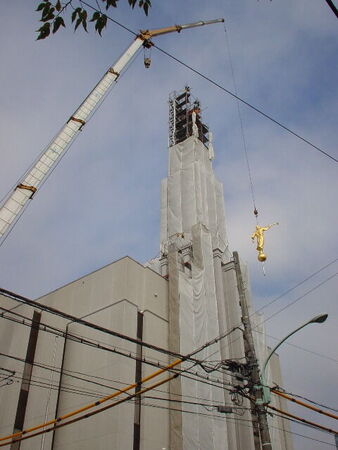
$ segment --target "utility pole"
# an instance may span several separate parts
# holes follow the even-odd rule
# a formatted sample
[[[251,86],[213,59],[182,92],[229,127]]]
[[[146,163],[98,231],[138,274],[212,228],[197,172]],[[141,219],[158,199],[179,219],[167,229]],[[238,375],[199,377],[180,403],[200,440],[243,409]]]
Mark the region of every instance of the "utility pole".
[[[263,450],[272,450],[270,434],[268,426],[267,414],[265,406],[258,401],[262,399],[262,390],[259,367],[254,344],[248,306],[239,260],[238,254],[237,252],[233,252],[234,263],[241,309],[242,315],[242,321],[244,328],[245,354],[249,370],[252,393],[256,402],[256,404],[253,410],[253,416],[254,432],[259,427],[260,443]],[[255,439],[255,446],[257,449],[257,439]]]

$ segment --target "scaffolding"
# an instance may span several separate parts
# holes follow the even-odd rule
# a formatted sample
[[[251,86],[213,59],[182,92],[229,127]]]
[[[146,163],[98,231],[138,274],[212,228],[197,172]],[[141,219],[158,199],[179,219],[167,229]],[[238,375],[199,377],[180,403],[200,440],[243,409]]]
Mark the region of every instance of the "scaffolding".
[[[198,138],[208,149],[209,139],[209,128],[202,122],[201,115],[200,103],[198,99],[193,99],[188,86],[186,86],[183,91],[177,93],[176,91],[170,94],[169,101],[169,147],[170,147],[183,141],[192,135],[193,135],[193,113],[196,113],[196,124],[198,131]]]

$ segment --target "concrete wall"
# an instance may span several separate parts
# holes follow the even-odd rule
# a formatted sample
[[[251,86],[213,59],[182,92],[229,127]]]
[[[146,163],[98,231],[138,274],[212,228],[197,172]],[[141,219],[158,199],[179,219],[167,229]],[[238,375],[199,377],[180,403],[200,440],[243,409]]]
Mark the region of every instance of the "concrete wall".
[[[113,353],[113,349],[136,356],[138,345],[79,324],[70,322],[44,311],[41,316],[41,324],[50,325],[60,330],[57,336],[40,329],[38,335],[27,405],[23,428],[39,424],[79,408],[135,382],[136,360]],[[165,348],[168,346],[168,308],[167,281],[153,271],[126,257],[67,285],[41,298],[40,302],[93,323],[135,338],[137,330],[137,313],[143,311],[143,340]],[[62,428],[53,433],[49,433],[21,442],[21,449],[108,449],[133,449],[135,402],[129,401],[92,417]],[[16,371],[16,376],[22,377],[30,330],[28,326],[3,320],[0,330],[0,352],[21,358],[22,362],[1,356],[1,367]],[[145,406],[141,406],[141,450],[168,448],[168,410]],[[0,403],[9,407],[0,409],[0,434],[5,435],[13,432],[22,380],[16,378],[14,383],[0,390]],[[14,312],[32,318],[33,308],[19,305],[14,301],[1,297],[1,306],[8,309],[16,307],[8,316],[16,318]],[[144,348],[142,357],[155,363],[167,364],[167,355]],[[75,342],[73,338],[61,336],[62,331],[104,346],[108,351]],[[156,367],[142,363],[142,377],[155,371]],[[168,387],[164,385],[159,392],[151,392],[150,395],[167,397]],[[158,401],[159,407],[168,406],[164,401]],[[155,402],[144,400],[145,404]]]
[[[23,420],[23,429],[55,418],[95,401],[135,382],[136,360],[114,353],[118,351],[140,357],[141,346],[45,312],[41,315],[33,365],[27,363],[27,349],[32,331],[31,320],[34,312],[32,307],[20,305],[13,300],[0,296],[0,303],[3,315],[0,330],[0,367],[15,372],[10,379],[14,382],[0,388],[0,436],[13,433],[18,407],[23,409],[22,400],[28,387],[27,403]],[[168,349],[168,281],[153,271],[126,257],[67,285],[41,298],[40,302],[95,324],[137,338],[137,320],[141,313],[143,320],[143,341]],[[20,448],[24,450],[42,450],[133,449],[137,405],[133,400],[71,425],[59,429],[54,433],[47,433],[21,442]],[[167,407],[181,408],[179,404],[148,398],[152,396],[169,398],[169,385],[165,384],[143,396],[141,406],[140,450],[179,450],[175,446],[169,447],[170,419]],[[240,311],[235,270],[231,262],[222,265],[215,254],[216,300],[223,303],[218,305],[218,319],[221,326],[214,330],[215,335],[240,324]],[[253,448],[251,423],[236,421],[237,416],[227,416],[227,428],[224,434],[224,448],[247,450]],[[271,424],[272,436],[276,450],[292,450],[288,422],[276,418]],[[222,341],[220,348],[223,358],[242,358],[244,354],[242,333],[238,330]],[[141,356],[154,365],[142,364],[142,377],[156,371],[157,364],[164,365],[169,362],[168,355],[143,347]],[[282,384],[278,357],[271,360],[270,383]],[[256,341],[258,357],[262,358],[266,352],[265,340]],[[284,401],[274,396],[275,407],[286,410]],[[224,404],[232,404],[229,395],[225,390]],[[92,347],[79,342],[81,338],[92,341]],[[230,375],[224,375],[224,382],[234,382]],[[22,377],[32,378],[29,384],[22,381]],[[251,420],[247,411],[241,419]],[[48,326],[53,326],[55,334],[48,332]],[[15,450],[20,447],[13,443],[10,450]],[[106,350],[96,348],[97,343]]]

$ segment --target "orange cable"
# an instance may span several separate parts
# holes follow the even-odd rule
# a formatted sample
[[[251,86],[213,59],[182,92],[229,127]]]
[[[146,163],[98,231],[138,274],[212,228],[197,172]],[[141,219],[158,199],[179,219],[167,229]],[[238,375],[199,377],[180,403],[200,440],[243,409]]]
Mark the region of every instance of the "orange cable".
[[[325,427],[314,422],[312,422],[294,415],[287,412],[274,407],[269,405],[267,405],[268,408],[278,412],[284,415],[295,419],[304,423],[315,427],[323,430],[324,431],[335,434],[338,434],[338,431],[333,430]]]
[[[101,404],[111,399],[136,387],[138,383],[133,383],[124,388],[97,401],[89,404],[81,408],[77,409],[57,418],[27,429],[0,438],[0,441],[2,441],[15,438],[31,432],[45,427],[56,423],[92,408]],[[184,360],[178,359],[164,368],[160,369],[145,377],[139,382],[144,383],[166,371],[167,371],[179,364]]]
[[[0,444],[0,448],[1,447],[8,445],[11,443],[19,442],[48,432],[53,431],[64,426],[69,425],[97,414],[118,405],[144,393],[161,385],[169,381],[170,381],[178,376],[178,374],[175,374],[165,379],[153,384],[150,386],[140,391],[122,399],[116,402],[105,406],[101,408],[73,419],[67,422],[59,424],[55,424],[51,427],[37,432],[27,436],[21,436],[16,439],[12,439],[12,441]]]
[[[303,402],[294,398],[284,393],[277,390],[271,389],[271,392],[284,398],[300,405],[317,412],[319,413],[335,419],[338,420],[338,416],[328,412],[322,410],[318,408]]]

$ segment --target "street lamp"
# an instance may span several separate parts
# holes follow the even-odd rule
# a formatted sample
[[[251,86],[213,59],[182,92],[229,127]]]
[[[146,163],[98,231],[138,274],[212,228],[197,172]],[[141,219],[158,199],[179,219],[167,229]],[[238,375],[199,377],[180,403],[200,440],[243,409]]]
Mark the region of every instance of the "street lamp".
[[[266,404],[270,403],[271,396],[269,387],[266,384],[266,378],[265,374],[267,365],[272,356],[279,347],[284,342],[291,336],[306,326],[312,323],[324,323],[327,318],[329,314],[322,314],[314,317],[305,323],[300,326],[290,333],[277,344],[272,350],[266,359],[263,365],[261,376],[261,384],[263,392],[262,398],[256,400],[256,404],[262,404],[266,405]]]

